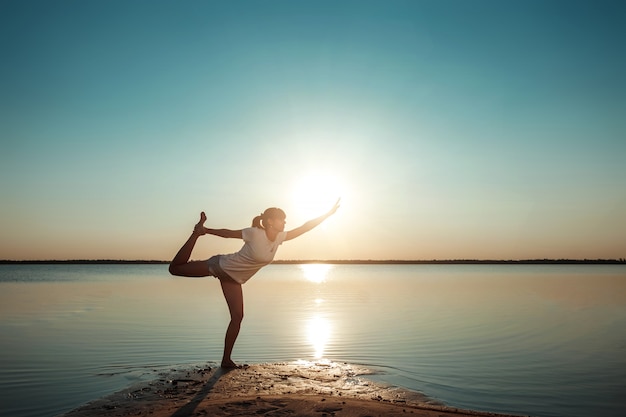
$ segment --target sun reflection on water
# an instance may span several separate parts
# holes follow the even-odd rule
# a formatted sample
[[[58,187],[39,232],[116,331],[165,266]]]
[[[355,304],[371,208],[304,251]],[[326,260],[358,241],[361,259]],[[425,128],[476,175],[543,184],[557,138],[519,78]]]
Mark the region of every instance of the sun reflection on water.
[[[323,358],[327,345],[331,336],[332,325],[325,312],[328,307],[325,302],[324,291],[325,285],[315,285],[313,290],[310,294],[311,310],[308,318],[305,323],[305,330],[306,340],[313,349],[314,358],[318,360]],[[329,271],[334,267],[328,264],[303,264],[299,266],[306,280],[311,283],[316,284],[324,284],[327,279]]]
[[[328,273],[332,268],[332,265],[326,264],[303,264],[299,266],[307,280],[316,283],[321,283],[326,281]]]
[[[319,359],[323,358],[325,349],[331,334],[331,325],[329,320],[316,313],[307,323],[307,338],[309,342],[313,347],[314,351],[314,358]]]

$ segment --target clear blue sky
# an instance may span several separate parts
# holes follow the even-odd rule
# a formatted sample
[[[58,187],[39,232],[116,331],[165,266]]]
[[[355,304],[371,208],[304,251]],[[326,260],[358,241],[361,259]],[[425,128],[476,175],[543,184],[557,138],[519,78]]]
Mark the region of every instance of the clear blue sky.
[[[329,208],[339,193],[343,208],[318,229],[282,246],[278,259],[626,258],[626,3],[619,1],[434,1],[25,1],[0,2],[0,231],[0,259],[72,259],[76,258],[169,259],[187,237],[201,210],[207,211],[209,227],[243,228],[267,206],[282,206],[287,212],[288,229]],[[196,259],[237,249],[242,242],[206,236],[193,254]]]

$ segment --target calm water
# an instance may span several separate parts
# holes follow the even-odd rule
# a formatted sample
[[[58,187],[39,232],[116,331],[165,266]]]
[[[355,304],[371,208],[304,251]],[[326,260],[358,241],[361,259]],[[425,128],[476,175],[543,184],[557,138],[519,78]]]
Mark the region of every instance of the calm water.
[[[363,364],[379,372],[374,379],[422,392],[450,406],[534,416],[626,416],[626,266],[448,265],[270,265],[244,286],[246,316],[234,354],[236,361],[251,363],[322,359]],[[219,361],[228,314],[217,280],[169,277],[165,265],[0,265],[0,413],[4,416],[50,416],[65,412],[83,403],[121,389],[137,381],[155,377],[155,372],[185,365]]]

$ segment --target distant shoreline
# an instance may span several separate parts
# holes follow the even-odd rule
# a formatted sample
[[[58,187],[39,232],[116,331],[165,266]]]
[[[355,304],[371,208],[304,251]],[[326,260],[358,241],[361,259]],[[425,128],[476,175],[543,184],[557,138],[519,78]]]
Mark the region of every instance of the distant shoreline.
[[[376,265],[379,264],[406,264],[410,265],[427,264],[463,264],[467,265],[476,264],[579,264],[626,264],[626,259],[622,258],[618,259],[535,259],[513,260],[492,260],[470,259],[436,260],[276,260],[272,264],[310,264],[314,263],[331,264]],[[86,260],[76,259],[78,260],[0,260],[0,265],[3,264],[168,264],[170,261],[156,260],[114,260],[108,259]]]

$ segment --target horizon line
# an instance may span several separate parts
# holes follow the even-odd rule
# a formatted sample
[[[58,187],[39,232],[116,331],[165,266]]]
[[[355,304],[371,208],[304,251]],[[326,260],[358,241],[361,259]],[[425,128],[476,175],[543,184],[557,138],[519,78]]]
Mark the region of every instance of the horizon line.
[[[275,264],[310,264],[314,263],[331,264],[626,264],[626,258],[610,259],[597,258],[593,259],[545,258],[532,258],[530,259],[432,259],[428,260],[424,259],[390,259],[384,260],[362,259],[313,259],[291,260],[276,260],[271,263]],[[0,264],[167,264],[171,261],[159,260],[144,260],[138,259],[134,260],[116,259],[75,259],[57,260],[53,259],[47,260],[20,260],[0,259]]]

